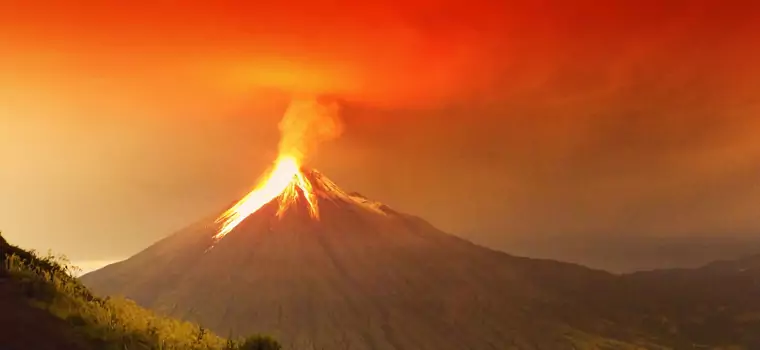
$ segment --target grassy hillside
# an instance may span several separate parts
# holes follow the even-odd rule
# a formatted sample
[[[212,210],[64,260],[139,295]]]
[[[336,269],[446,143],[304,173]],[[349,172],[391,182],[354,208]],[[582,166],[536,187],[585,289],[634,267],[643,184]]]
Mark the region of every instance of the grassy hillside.
[[[241,349],[273,350],[282,348],[277,342],[266,336],[255,336],[239,340],[231,340],[220,337],[197,325],[159,316],[138,306],[130,300],[118,298],[100,298],[95,296],[72,275],[75,270],[64,256],[41,256],[32,251],[27,251],[8,244],[0,235],[0,311],[0,324],[4,325],[0,330],[0,337],[4,350],[23,349],[117,349],[121,350],[132,349]]]

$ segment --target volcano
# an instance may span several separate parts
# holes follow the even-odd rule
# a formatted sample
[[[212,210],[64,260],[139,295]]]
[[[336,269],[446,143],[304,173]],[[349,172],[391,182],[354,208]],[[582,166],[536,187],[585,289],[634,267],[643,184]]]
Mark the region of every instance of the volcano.
[[[238,335],[263,333],[275,336],[288,348],[299,349],[572,349],[585,347],[622,349],[635,348],[633,344],[656,349],[628,314],[637,312],[636,290],[626,287],[620,276],[560,262],[522,258],[487,249],[441,231],[420,218],[402,213],[356,193],[347,193],[316,170],[301,170],[311,193],[307,194],[296,185],[287,209],[283,211],[283,194],[258,208],[220,239],[219,223],[210,216],[158,242],[133,257],[81,277],[84,283],[101,295],[123,295],[159,312],[197,322],[219,333]],[[320,212],[314,216],[315,202]]]

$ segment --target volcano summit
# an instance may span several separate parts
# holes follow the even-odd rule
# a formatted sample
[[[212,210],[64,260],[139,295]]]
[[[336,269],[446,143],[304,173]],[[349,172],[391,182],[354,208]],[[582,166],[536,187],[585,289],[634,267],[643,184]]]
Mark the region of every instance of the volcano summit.
[[[649,293],[620,276],[563,263],[515,257],[484,248],[438,230],[420,218],[407,215],[355,193],[347,193],[316,170],[299,171],[308,187],[296,186],[258,208],[219,239],[220,223],[209,217],[158,242],[133,257],[84,276],[82,281],[101,294],[127,296],[140,304],[171,315],[195,321],[222,334],[248,334],[258,332],[274,335],[290,349],[573,349],[591,345],[598,349],[659,348],[659,328],[641,326],[658,311],[648,312],[640,295]],[[318,205],[318,216],[314,215],[313,206]],[[667,335],[675,340],[680,335]]]

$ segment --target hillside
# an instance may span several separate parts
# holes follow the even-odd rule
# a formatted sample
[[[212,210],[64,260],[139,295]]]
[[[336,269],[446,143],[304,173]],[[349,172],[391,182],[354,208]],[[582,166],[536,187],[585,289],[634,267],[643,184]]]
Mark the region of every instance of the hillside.
[[[640,317],[640,324],[659,331],[662,336],[677,336],[697,344],[723,345],[740,344],[749,349],[760,349],[760,255],[731,261],[720,261],[708,264],[700,268],[688,269],[657,270],[623,275],[620,284],[625,285],[638,296],[632,304]]]
[[[102,295],[126,295],[144,306],[187,320],[198,321],[218,332],[238,334],[259,330],[275,335],[287,348],[366,349],[614,349],[657,348],[670,342],[638,328],[634,322],[618,323],[609,307],[626,294],[616,287],[619,278],[613,274],[559,262],[520,258],[483,248],[438,230],[420,218],[405,214],[356,194],[346,193],[324,176],[314,171],[307,173],[319,203],[320,219],[312,219],[302,201],[278,218],[278,205],[275,200],[254,213],[221,241],[211,239],[217,227],[212,220],[204,220],[162,240],[132,258],[83,276],[82,281]]]
[[[94,296],[70,274],[71,270],[64,257],[42,257],[9,244],[0,235],[0,318],[0,347],[4,350],[34,350],[147,349],[251,349],[274,350],[280,347],[272,338],[254,336],[244,340],[232,341],[221,338],[196,325],[158,316],[128,300],[117,298],[99,298]]]

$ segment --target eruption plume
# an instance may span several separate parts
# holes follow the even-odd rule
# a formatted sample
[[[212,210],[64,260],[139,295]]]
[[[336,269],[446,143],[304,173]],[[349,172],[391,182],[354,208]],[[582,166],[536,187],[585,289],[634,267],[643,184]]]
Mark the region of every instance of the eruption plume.
[[[251,192],[220,216],[216,222],[222,226],[214,237],[217,241],[223,238],[249,216],[271,201],[279,198],[278,218],[299,198],[299,189],[308,205],[310,215],[317,220],[319,216],[317,200],[313,193],[311,184],[301,171],[301,167],[308,153],[314,151],[319,143],[335,138],[342,132],[342,125],[339,118],[339,108],[337,103],[313,98],[301,98],[291,101],[279,126],[281,137],[278,149],[278,158]]]

